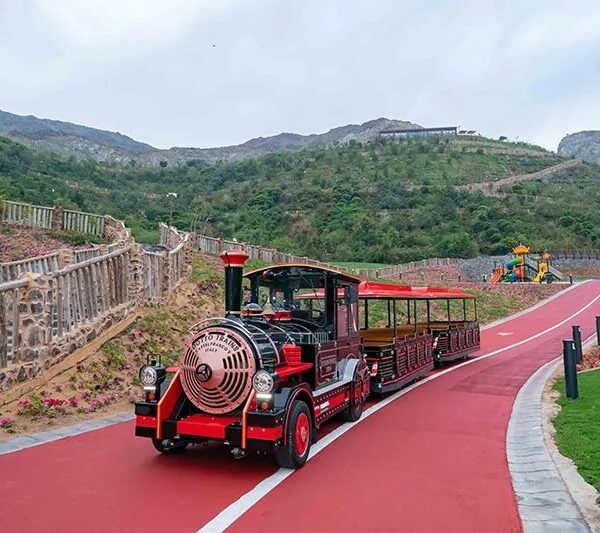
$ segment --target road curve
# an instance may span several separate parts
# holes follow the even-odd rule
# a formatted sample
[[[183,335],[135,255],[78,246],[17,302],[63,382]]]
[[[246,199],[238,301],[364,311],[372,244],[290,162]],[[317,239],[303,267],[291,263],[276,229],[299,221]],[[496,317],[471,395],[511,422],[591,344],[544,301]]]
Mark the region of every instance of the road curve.
[[[482,349],[469,364],[451,369],[393,401],[333,441],[299,471],[293,473],[246,510],[231,505],[262,481],[278,478],[269,458],[233,461],[222,447],[199,448],[183,455],[170,457],[157,455],[146,440],[133,438],[133,423],[129,422],[0,456],[0,531],[195,531],[219,517],[219,524],[231,525],[233,531],[254,531],[265,524],[278,524],[289,531],[350,529],[354,531],[521,531],[521,526],[506,459],[505,438],[512,405],[519,388],[537,368],[560,353],[561,339],[569,337],[571,324],[580,323],[584,338],[592,334],[595,315],[600,314],[600,282],[592,281],[573,288],[534,310],[482,332]]]

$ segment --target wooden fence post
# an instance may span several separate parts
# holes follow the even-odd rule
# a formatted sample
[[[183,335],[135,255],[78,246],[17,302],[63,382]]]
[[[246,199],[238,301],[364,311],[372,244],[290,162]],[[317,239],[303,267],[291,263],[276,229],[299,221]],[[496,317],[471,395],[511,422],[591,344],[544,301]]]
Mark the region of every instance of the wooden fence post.
[[[64,211],[63,207],[59,206],[54,206],[52,220],[52,230],[59,231],[63,229],[63,217]]]

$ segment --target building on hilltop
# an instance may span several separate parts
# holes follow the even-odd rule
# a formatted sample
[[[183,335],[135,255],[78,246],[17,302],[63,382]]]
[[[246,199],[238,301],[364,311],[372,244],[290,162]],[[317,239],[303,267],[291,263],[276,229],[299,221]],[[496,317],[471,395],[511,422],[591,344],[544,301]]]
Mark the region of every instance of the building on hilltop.
[[[456,136],[457,134],[458,127],[454,126],[450,127],[438,127],[432,128],[410,129],[398,129],[392,128],[380,131],[380,136],[387,138],[417,138],[435,136]]]

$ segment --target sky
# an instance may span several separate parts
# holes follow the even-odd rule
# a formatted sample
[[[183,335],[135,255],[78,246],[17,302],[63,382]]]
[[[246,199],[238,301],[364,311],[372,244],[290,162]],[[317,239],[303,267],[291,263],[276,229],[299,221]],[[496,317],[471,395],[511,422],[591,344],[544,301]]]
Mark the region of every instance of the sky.
[[[19,114],[62,120],[122,133],[160,148],[175,146],[218,147],[283,132],[320,133],[337,126],[384,117],[410,121],[427,127],[457,125],[491,137],[506,136],[555,150],[563,135],[586,129],[600,129],[600,0],[510,0],[498,1],[476,0],[245,0],[0,0],[0,109]]]

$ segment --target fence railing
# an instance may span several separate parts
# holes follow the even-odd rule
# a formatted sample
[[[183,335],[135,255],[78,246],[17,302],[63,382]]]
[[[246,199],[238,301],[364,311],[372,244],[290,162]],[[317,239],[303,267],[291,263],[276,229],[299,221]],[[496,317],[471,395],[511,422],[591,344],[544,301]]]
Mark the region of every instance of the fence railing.
[[[251,260],[255,260],[262,261],[274,264],[293,263],[311,265],[330,269],[342,272],[348,271],[347,269],[306,257],[281,252],[277,250],[240,242],[225,240],[199,235],[196,242],[198,249],[204,253],[211,255],[218,255],[224,251],[235,250],[242,250],[246,252]]]
[[[6,224],[39,228],[70,231],[101,236],[105,235],[105,217],[101,215],[65,209],[59,206],[52,207],[29,204],[21,202],[6,201],[2,203],[2,221]]]
[[[89,213],[67,210],[63,210],[63,222],[62,229],[75,232],[100,236],[104,235],[104,227],[105,223],[104,216]]]
[[[144,297],[147,299],[157,299],[163,297],[164,264],[164,254],[155,252],[143,251],[143,258],[144,284]]]
[[[19,280],[0,284],[0,368],[6,367],[13,359],[13,357],[18,348],[19,336],[21,295],[23,288],[29,284],[28,280]]]
[[[587,250],[584,249],[580,250],[563,250],[551,252],[552,259],[557,260],[564,259],[568,259],[596,261],[600,261],[600,250],[592,249]]]
[[[9,201],[4,201],[2,222],[13,225],[19,225],[43,228],[52,229],[53,221],[54,208]]]
[[[56,271],[59,267],[59,252],[54,252],[47,255],[41,256],[5,263],[0,263],[0,283],[11,281],[18,279],[20,275],[27,272],[34,273],[47,273]]]
[[[404,273],[427,268],[452,265],[457,263],[457,260],[452,258],[431,258],[387,267],[368,269],[361,269],[356,271],[356,275],[360,277],[369,278],[375,277],[390,278],[399,277]]]
[[[191,240],[190,234],[180,232],[175,228],[160,224],[160,244],[167,250],[160,252],[143,250],[144,286],[144,296],[148,299],[157,299],[176,288],[187,275],[190,269],[190,261],[187,256]]]
[[[187,268],[186,262],[184,256],[185,251],[184,248],[186,242],[181,242],[175,249],[168,252],[168,265],[169,271],[168,282],[170,290],[174,289],[182,280],[185,276]]]
[[[84,323],[93,319],[128,300],[128,250],[124,249],[100,257],[89,259],[80,263],[71,265],[52,274],[52,283],[51,298],[53,311],[51,333],[50,337],[60,337],[79,327]]]
[[[74,263],[78,263],[101,256],[104,252],[102,248],[98,246],[94,246],[89,248],[78,250],[73,251],[73,257]],[[110,247],[106,247],[106,252],[110,253],[117,250],[119,247],[114,248]]]

